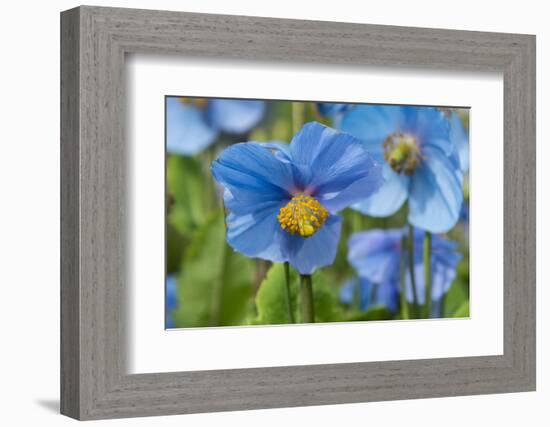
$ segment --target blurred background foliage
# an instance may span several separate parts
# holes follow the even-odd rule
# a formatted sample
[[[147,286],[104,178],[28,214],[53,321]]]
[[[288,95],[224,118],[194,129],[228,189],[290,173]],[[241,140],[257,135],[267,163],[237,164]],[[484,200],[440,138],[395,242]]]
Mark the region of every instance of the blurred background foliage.
[[[268,101],[262,119],[249,131],[241,134],[219,133],[211,144],[199,153],[189,156],[168,153],[166,161],[166,277],[176,283],[175,289],[166,291],[167,301],[166,326],[174,328],[282,324],[290,323],[285,291],[283,265],[257,259],[251,259],[236,252],[226,243],[222,190],[216,186],[210,171],[210,164],[224,148],[231,144],[248,141],[277,141],[289,143],[293,135],[292,119],[293,101]],[[347,242],[351,233],[378,228],[400,228],[406,224],[406,206],[389,218],[371,218],[349,208],[340,213],[344,218],[338,253],[333,264],[314,273],[313,277],[315,316],[315,322],[387,320],[399,319],[399,312],[393,314],[383,305],[370,306],[367,311],[362,311],[358,303],[344,304],[339,297],[342,287],[350,280],[356,279],[356,273],[347,260]],[[440,317],[469,317],[469,246],[468,207],[466,202],[462,218],[446,236],[458,242],[462,259],[459,264],[456,278],[440,303]],[[332,127],[334,119],[322,116],[315,102],[302,103],[305,121],[316,121]],[[291,268],[291,306],[297,318],[299,305],[298,274]],[[468,129],[469,110],[459,110],[463,126]],[[204,105],[208,100],[194,98],[190,101],[197,105]],[[464,179],[466,201],[469,193],[468,179]]]

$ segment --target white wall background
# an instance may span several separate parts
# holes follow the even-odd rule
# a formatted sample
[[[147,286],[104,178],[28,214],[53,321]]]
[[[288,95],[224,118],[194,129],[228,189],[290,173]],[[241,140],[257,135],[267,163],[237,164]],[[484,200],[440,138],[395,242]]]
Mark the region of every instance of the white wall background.
[[[33,1],[7,2],[3,4],[1,26],[2,59],[0,71],[0,284],[2,291],[0,302],[1,347],[0,361],[3,371],[0,377],[1,424],[6,426],[37,425],[44,427],[74,424],[72,420],[58,415],[59,299],[59,11],[79,5],[74,1],[57,0],[46,2]],[[288,426],[301,425],[332,426],[344,423],[362,425],[405,425],[413,427],[481,425],[516,426],[520,425],[545,426],[550,425],[550,371],[548,367],[550,336],[548,332],[549,310],[542,304],[550,297],[550,292],[545,286],[550,276],[543,266],[550,255],[548,224],[544,220],[550,216],[549,190],[545,185],[550,179],[550,170],[543,161],[550,153],[546,140],[550,137],[548,124],[542,120],[550,115],[548,80],[550,73],[550,34],[544,2],[532,0],[505,2],[406,0],[381,2],[297,0],[260,1],[256,0],[186,0],[128,1],[94,1],[98,5],[309,19],[477,30],[529,33],[537,34],[538,76],[538,250],[538,392],[527,393],[314,407],[109,421],[104,424],[120,426],[220,426]]]

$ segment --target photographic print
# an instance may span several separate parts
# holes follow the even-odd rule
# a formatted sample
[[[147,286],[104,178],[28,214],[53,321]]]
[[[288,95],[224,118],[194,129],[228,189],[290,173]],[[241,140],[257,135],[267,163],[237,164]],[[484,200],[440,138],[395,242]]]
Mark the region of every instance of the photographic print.
[[[165,96],[166,192],[166,328],[242,326],[469,317],[469,108],[461,107],[337,103],[276,100],[202,98],[173,95]]]

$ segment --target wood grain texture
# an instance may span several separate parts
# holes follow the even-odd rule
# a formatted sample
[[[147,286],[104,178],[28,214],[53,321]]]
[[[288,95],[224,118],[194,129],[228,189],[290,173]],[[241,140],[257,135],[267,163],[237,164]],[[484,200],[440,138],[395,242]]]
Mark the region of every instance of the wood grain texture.
[[[79,279],[79,180],[79,98],[80,94],[79,79],[79,10],[68,11],[61,22],[61,96],[62,100],[60,113],[61,121],[60,137],[61,136],[60,162],[62,166],[61,181],[61,243],[61,305],[61,379],[61,412],[73,417],[78,417],[80,412],[80,385],[79,376],[80,372],[79,341],[80,298]]]
[[[82,7],[62,13],[61,175],[62,283],[62,362],[61,391],[62,413],[80,420],[312,405],[535,390],[535,36],[231,16],[91,7]],[[498,356],[245,369],[128,375],[125,367],[126,349],[125,301],[129,274],[126,253],[129,236],[126,222],[127,190],[126,141],[124,135],[125,110],[124,55],[130,53],[169,54],[227,59],[283,61],[295,64],[356,67],[375,65],[460,70],[501,71],[504,76],[504,355]]]

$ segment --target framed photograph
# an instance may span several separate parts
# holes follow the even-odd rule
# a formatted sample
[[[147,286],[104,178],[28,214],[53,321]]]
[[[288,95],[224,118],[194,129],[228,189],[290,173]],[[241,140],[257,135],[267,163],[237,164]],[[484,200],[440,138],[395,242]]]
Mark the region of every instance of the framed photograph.
[[[314,405],[535,390],[535,36],[94,7],[84,6],[61,13],[61,248],[61,412],[81,420]]]

